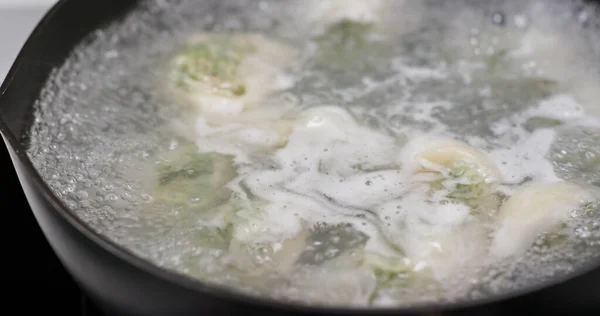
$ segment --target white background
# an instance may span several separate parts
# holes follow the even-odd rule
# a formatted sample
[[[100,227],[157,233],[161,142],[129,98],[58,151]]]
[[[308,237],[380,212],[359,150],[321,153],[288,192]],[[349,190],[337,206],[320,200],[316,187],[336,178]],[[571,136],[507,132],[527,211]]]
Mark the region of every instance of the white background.
[[[56,0],[0,0],[0,9],[3,9],[7,7],[48,7],[52,5],[52,4],[56,2]]]
[[[0,0],[0,82],[2,82],[5,76],[23,44],[37,23],[48,9],[57,1],[55,0]]]

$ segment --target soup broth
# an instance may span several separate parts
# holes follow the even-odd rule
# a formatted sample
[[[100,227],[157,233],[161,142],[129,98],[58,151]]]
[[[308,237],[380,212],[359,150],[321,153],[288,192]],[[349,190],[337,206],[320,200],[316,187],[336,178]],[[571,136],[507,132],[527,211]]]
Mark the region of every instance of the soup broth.
[[[51,77],[36,106],[35,120],[28,136],[28,154],[41,175],[61,201],[96,231],[164,269],[253,295],[323,306],[410,306],[423,303],[464,301],[518,290],[569,273],[594,259],[600,248],[600,217],[598,210],[600,175],[600,94],[598,21],[595,8],[578,1],[260,1],[176,1],[147,1],[122,20],[89,36]]]

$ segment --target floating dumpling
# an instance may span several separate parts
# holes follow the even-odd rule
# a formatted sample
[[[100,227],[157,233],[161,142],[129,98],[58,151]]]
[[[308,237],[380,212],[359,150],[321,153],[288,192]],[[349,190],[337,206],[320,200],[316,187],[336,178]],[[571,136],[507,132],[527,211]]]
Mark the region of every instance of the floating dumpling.
[[[449,139],[422,137],[411,141],[405,148],[400,156],[400,163],[404,165],[406,172],[411,173],[414,180],[428,183],[433,190],[446,190],[448,198],[465,202],[475,209],[479,208],[494,209],[500,202],[494,192],[493,184],[502,180],[502,174],[491,159],[479,150],[461,142]]]
[[[522,255],[533,243],[540,234],[551,231],[568,219],[570,212],[580,208],[583,204],[594,200],[591,192],[582,187],[572,183],[561,181],[556,183],[544,184],[534,184],[524,187],[513,195],[503,204],[498,213],[498,228],[494,235],[490,251],[493,256],[502,258]]]
[[[169,65],[170,86],[175,94],[189,105],[200,110],[204,116],[218,120],[223,118],[230,119],[246,110],[259,106],[269,93],[290,86],[283,74],[283,69],[294,55],[294,50],[284,44],[257,34],[204,34],[195,36],[186,43],[185,47],[176,54]]]
[[[491,160],[482,152],[465,144],[455,140],[439,138],[419,138],[406,145],[405,158],[409,162],[408,167],[415,168],[417,172],[435,172],[443,174],[451,175],[472,174],[473,176],[477,175],[482,178],[482,181],[489,182],[497,181],[501,179],[501,173]]]
[[[170,92],[200,116],[194,118],[186,117],[174,126],[181,135],[190,138],[201,137],[206,139],[199,147],[201,151],[208,152],[215,151],[227,155],[244,156],[241,151],[272,149],[284,145],[291,130],[292,121],[281,119],[286,110],[285,106],[275,106],[268,102],[268,97],[273,93],[290,87],[290,77],[283,72],[296,52],[290,47],[277,41],[258,34],[202,34],[194,37],[187,42],[185,47],[178,52],[169,64]],[[190,137],[188,131],[191,127],[197,131],[195,137]]]

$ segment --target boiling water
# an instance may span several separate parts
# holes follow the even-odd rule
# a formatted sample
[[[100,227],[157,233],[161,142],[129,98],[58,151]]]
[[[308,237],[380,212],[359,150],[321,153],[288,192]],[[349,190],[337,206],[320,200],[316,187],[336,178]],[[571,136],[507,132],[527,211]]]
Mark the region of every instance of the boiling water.
[[[92,34],[51,77],[36,106],[36,118],[30,134],[28,155],[54,192],[77,215],[97,231],[157,265],[205,281],[230,286],[248,293],[313,304],[395,306],[474,299],[521,288],[570,272],[593,259],[600,246],[600,221],[595,201],[573,209],[558,235],[544,232],[527,251],[514,258],[493,258],[485,254],[494,235],[493,220],[483,218],[472,230],[474,240],[483,235],[484,245],[459,245],[448,261],[428,262],[430,273],[420,277],[419,257],[425,245],[419,239],[425,232],[418,223],[427,211],[429,224],[446,227],[467,216],[462,206],[442,200],[437,208],[423,202],[424,195],[408,195],[403,164],[395,165],[405,149],[420,145],[419,137],[444,135],[482,150],[506,177],[500,188],[508,197],[522,184],[567,180],[592,190],[600,184],[600,122],[593,117],[600,114],[598,60],[600,49],[594,9],[579,2],[553,1],[370,1],[372,7],[362,2],[316,2],[309,6],[303,1],[149,1],[116,24]],[[333,118],[356,120],[357,128],[348,130],[346,146],[321,141],[336,133],[336,128],[317,135],[290,136],[285,148],[257,155],[233,149],[239,176],[227,185],[233,199],[252,202],[236,214],[249,222],[233,233],[236,238],[264,248],[252,249],[249,260],[232,258],[231,232],[216,217],[192,211],[207,198],[188,187],[179,192],[187,202],[177,206],[162,203],[150,183],[157,181],[152,168],[164,162],[164,153],[178,150],[188,140],[204,151],[227,150],[222,140],[214,144],[201,136],[199,124],[185,125],[179,101],[165,94],[165,64],[190,36],[202,31],[256,31],[283,43],[296,53],[280,75],[281,88],[264,102],[294,119],[312,107],[333,106]],[[380,24],[366,46],[345,50],[340,54],[318,59],[314,39],[326,24],[341,16]],[[412,261],[410,271],[374,271],[352,265],[362,248],[396,258],[396,262]],[[292,240],[305,233],[296,264],[274,257],[283,240]],[[260,220],[251,209],[261,208]],[[465,251],[476,257],[460,258]]]

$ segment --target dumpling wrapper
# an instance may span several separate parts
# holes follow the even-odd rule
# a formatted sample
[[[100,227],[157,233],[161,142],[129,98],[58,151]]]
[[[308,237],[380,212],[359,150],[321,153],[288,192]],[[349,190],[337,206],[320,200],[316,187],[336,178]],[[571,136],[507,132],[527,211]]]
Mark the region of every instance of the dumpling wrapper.
[[[249,109],[256,108],[269,93],[289,87],[289,83],[282,71],[296,53],[291,47],[258,34],[243,34],[239,35],[232,35],[227,39],[232,42],[232,50],[239,49],[240,64],[235,69],[235,80],[226,84],[242,84],[244,88],[242,95],[224,95],[209,87],[205,87],[201,79],[195,84],[191,84],[189,91],[179,91],[175,88],[176,93],[188,104],[198,109],[209,121],[217,123],[229,122],[232,116],[236,116]],[[212,40],[211,36],[223,36],[218,34],[199,34],[189,40],[189,44],[208,42]],[[173,60],[174,65],[185,63],[190,56],[178,55]],[[198,77],[211,76],[207,74],[197,73]],[[252,47],[253,51],[245,51]]]
[[[500,258],[523,255],[533,243],[539,234],[549,231],[558,226],[568,218],[570,212],[582,206],[582,204],[593,200],[592,193],[573,183],[563,181],[547,184],[536,184],[527,186],[518,191],[505,202],[500,209],[498,215],[499,227],[494,234],[490,252],[493,257]]]
[[[461,142],[449,139],[429,137],[421,137],[415,139],[406,145],[400,156],[400,162],[404,164],[410,172],[418,173],[423,172],[440,172],[464,165],[470,165],[477,168],[477,172],[483,176],[488,183],[502,179],[502,174],[491,159],[479,150]]]

